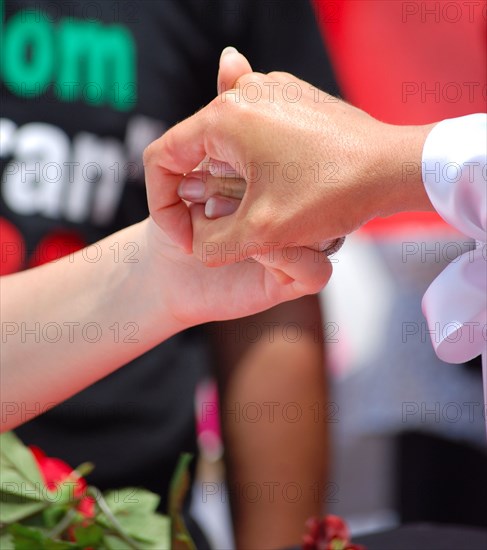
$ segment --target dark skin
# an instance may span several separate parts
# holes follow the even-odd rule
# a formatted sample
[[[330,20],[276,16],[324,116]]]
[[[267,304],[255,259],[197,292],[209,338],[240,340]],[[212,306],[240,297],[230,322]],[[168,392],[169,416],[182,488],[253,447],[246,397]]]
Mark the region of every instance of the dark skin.
[[[283,304],[265,312],[244,319],[220,323],[212,328],[221,399],[222,427],[225,445],[225,460],[237,548],[276,548],[299,544],[304,530],[304,523],[309,517],[323,513],[323,500],[321,496],[327,479],[328,431],[325,415],[316,412],[327,410],[327,386],[325,378],[324,346],[320,331],[323,324],[317,296],[309,296]],[[301,326],[302,334],[297,338],[296,325]]]

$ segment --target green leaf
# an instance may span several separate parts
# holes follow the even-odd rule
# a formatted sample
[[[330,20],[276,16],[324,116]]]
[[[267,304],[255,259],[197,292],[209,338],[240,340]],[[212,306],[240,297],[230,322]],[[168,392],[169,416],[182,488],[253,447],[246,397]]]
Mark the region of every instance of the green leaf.
[[[76,467],[74,470],[78,475],[80,477],[85,477],[91,473],[94,470],[95,466],[92,462],[84,462]]]
[[[74,549],[79,550],[79,547],[76,545],[68,542],[62,541],[58,541],[46,539],[42,548],[42,550],[72,550]],[[31,546],[30,550],[33,550]]]
[[[171,481],[168,507],[171,521],[172,531],[171,537],[173,550],[196,550],[196,546],[193,543],[183,519],[182,512],[185,498],[190,486],[190,479],[188,467],[192,459],[192,455],[187,453],[183,453],[180,458],[174,474]]]
[[[18,524],[14,524],[9,527],[9,532],[12,536],[16,550],[30,550],[33,548],[42,548],[45,537],[42,533],[35,529]],[[36,547],[32,544],[36,542]]]
[[[75,497],[75,491],[78,483],[74,480],[69,478],[67,480],[57,483],[56,489],[51,492],[47,491],[45,493],[45,500],[52,504],[57,505],[61,504],[76,503],[79,501],[79,498]]]
[[[48,489],[42,490],[44,486],[34,484],[24,478],[14,467],[4,460],[0,464],[1,481],[0,486],[0,492],[11,494],[23,497],[25,501],[43,501],[43,493],[46,494]]]
[[[99,544],[102,540],[103,536],[103,532],[102,528],[96,525],[91,525],[87,527],[76,527],[74,530],[75,540],[81,547],[94,546]]]
[[[0,473],[1,477],[0,494],[8,493],[23,498],[25,502],[34,501],[52,504],[59,504],[73,502],[76,483],[75,479],[70,479],[58,484],[56,490],[50,491],[46,487],[31,451],[18,439],[14,433],[8,432],[0,436]],[[89,471],[93,468],[89,462],[79,466],[85,471]]]
[[[141,546],[145,550],[171,550],[171,523],[169,517],[159,514],[155,514],[148,517],[145,529],[145,537],[149,539]]]
[[[19,524],[13,524],[7,529],[12,536],[15,550],[69,550],[77,548],[77,545],[67,542],[50,540],[42,531]]]
[[[30,450],[22,444],[22,443],[13,432],[8,432],[0,435],[0,474],[1,478],[0,487],[0,492],[2,495],[6,493],[23,498],[25,502],[30,501],[43,501],[46,494],[44,483],[36,462]]]
[[[15,466],[16,469],[23,478],[29,481],[33,484],[39,484],[43,486],[44,482],[34,457],[31,452],[20,440],[13,432],[7,432],[0,435],[0,464],[5,460],[10,464]]]
[[[20,497],[15,495],[4,493],[0,493],[0,523],[4,524],[8,524],[20,521],[37,513],[46,508],[47,504],[43,502],[39,502],[27,500],[22,496]]]
[[[116,536],[112,535],[105,535],[103,538],[103,543],[108,550],[133,550],[133,548],[120,538]]]
[[[141,488],[130,488],[132,487],[110,491],[103,495],[113,514],[127,513],[135,510],[138,513],[150,513],[156,510],[160,501],[160,497],[156,494]]]
[[[48,507],[44,510],[42,515],[44,524],[47,528],[52,529],[65,515],[69,507],[63,504],[61,505],[52,505]]]
[[[23,519],[19,522],[27,526],[36,528],[47,529],[43,516],[43,512],[46,510],[42,510],[40,513],[36,513],[28,517]]]
[[[142,514],[135,513],[125,516],[117,515],[117,518],[125,532],[130,536],[135,539],[142,542],[141,547],[145,549],[163,550],[170,549],[171,531],[170,521],[168,517],[160,514]]]
[[[0,536],[0,548],[3,550],[15,550],[12,535],[8,533],[2,533]]]
[[[107,528],[117,531],[121,530],[136,543],[139,548],[159,550],[170,549],[170,542],[171,538],[169,518],[155,512],[159,502],[159,496],[146,490],[130,488],[126,488],[116,491],[112,491],[98,498],[98,507],[102,510],[96,517],[96,522]],[[104,509],[105,505],[109,510]],[[114,519],[110,518],[111,513]]]
[[[171,548],[171,531],[170,518],[161,514],[139,512],[135,509],[128,512],[126,510],[113,514],[125,533],[131,538],[140,542],[139,547],[145,549],[163,550]],[[97,523],[108,529],[116,529],[110,519],[105,514],[101,513],[96,517]]]

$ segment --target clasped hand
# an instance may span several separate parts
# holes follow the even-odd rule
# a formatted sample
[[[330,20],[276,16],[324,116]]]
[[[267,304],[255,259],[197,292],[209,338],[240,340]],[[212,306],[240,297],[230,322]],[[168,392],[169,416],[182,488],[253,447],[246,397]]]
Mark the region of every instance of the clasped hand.
[[[248,61],[234,49],[227,49],[221,57],[218,86],[220,94],[202,110],[171,129],[147,148],[144,156],[150,212],[157,226],[187,253],[192,253],[208,266],[215,267],[251,259],[256,260],[281,283],[302,282],[309,292],[318,287],[317,278],[324,284],[332,272],[325,255],[317,253],[338,238],[353,231],[372,218],[404,210],[432,208],[422,185],[420,163],[422,147],[429,127],[398,127],[379,122],[364,112],[286,73],[275,72],[266,74],[252,72]],[[406,160],[416,161],[416,169],[405,181],[402,169]]]

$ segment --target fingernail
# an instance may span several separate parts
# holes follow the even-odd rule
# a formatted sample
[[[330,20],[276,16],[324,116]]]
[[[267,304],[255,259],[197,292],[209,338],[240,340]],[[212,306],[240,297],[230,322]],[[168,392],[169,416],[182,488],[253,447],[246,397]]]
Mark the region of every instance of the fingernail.
[[[229,215],[236,211],[237,206],[234,201],[229,201],[221,197],[216,198],[212,197],[208,199],[205,205],[205,214],[207,218],[217,218]]]
[[[235,47],[231,46],[228,46],[224,48],[221,54],[220,59],[224,57],[226,55],[231,54],[238,53],[238,51]]]
[[[205,186],[204,182],[198,179],[194,178],[185,178],[180,184],[178,188],[178,194],[181,198],[192,201],[202,199],[205,194]]]

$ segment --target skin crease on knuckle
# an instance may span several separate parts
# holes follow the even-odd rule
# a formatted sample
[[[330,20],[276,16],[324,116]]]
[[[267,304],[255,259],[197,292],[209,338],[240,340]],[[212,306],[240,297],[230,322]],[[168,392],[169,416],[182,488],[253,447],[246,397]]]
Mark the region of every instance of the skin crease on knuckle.
[[[284,232],[279,232],[279,242],[276,238],[276,228],[284,228],[285,219],[273,203],[269,203],[257,201],[250,205],[246,214],[242,208],[242,237],[245,242],[253,242],[257,240],[261,243],[277,243],[277,247],[280,248],[283,246]]]
[[[230,90],[222,94],[216,98],[208,105],[208,109],[205,114],[206,118],[206,123],[205,142],[204,146],[207,153],[216,160],[224,161],[229,161],[229,150],[238,151],[240,142],[242,138],[241,126],[245,117],[249,106],[236,94],[235,90]],[[232,154],[231,157],[234,158],[238,155]]]
[[[293,82],[299,84],[303,84],[304,82],[298,79],[293,75],[287,72],[277,71],[271,71],[267,76],[272,80],[276,81],[282,84],[285,84],[292,81]]]
[[[143,164],[144,168],[151,166],[158,166],[167,173],[172,174],[172,172],[165,167],[161,162],[172,164],[175,161],[172,153],[174,150],[173,141],[173,133],[169,131],[158,139],[150,143],[143,151]],[[164,151],[163,158],[161,155],[162,151]]]
[[[254,84],[259,86],[263,88],[264,83],[269,80],[268,75],[262,73],[256,72],[247,73],[238,78],[235,84],[235,89],[241,89],[250,84]]]
[[[143,166],[146,167],[150,164],[153,158],[153,153],[155,142],[152,142],[148,145],[147,145],[143,152]]]

